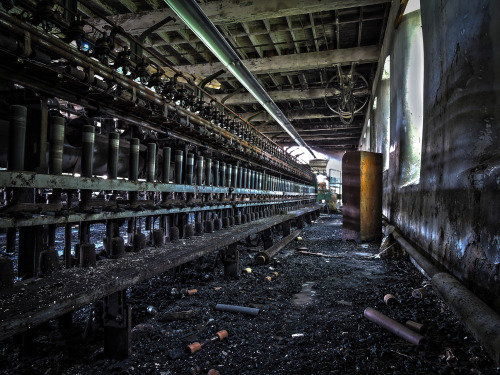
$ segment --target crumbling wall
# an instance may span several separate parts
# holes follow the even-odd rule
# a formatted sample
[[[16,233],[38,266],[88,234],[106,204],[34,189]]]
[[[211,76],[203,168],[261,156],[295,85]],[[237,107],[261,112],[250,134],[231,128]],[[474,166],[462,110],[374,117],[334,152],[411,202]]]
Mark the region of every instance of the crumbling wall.
[[[455,0],[451,1],[421,1],[421,10],[424,50],[423,120],[420,177],[418,182],[404,185],[400,184],[402,135],[391,130],[390,165],[384,176],[384,214],[401,229],[407,238],[421,248],[440,265],[456,276],[500,312],[500,78],[500,3],[495,0]],[[391,84],[391,124],[393,113],[393,95],[404,95],[402,91],[394,93]],[[391,56],[391,66],[400,67],[399,62]]]

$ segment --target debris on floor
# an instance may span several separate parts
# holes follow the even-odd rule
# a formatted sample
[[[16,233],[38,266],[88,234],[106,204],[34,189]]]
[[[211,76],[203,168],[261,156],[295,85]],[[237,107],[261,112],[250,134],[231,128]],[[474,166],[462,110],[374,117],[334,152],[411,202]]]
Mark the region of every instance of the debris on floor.
[[[55,339],[54,332],[59,332],[58,323],[54,321],[37,328],[33,343],[36,350],[21,350],[20,338],[7,340],[2,345],[0,374],[130,375],[157,374],[173,375],[192,374],[250,375],[397,374],[500,374],[498,367],[432,290],[428,290],[425,277],[405,258],[377,259],[380,242],[367,242],[364,249],[354,242],[342,242],[342,218],[340,214],[324,215],[315,224],[302,230],[300,246],[313,253],[327,255],[329,258],[294,251],[298,243],[290,243],[273,259],[272,270],[266,265],[255,265],[252,259],[256,250],[239,243],[241,271],[250,266],[253,272],[243,274],[237,280],[225,280],[223,267],[216,254],[155,277],[128,290],[127,295],[132,308],[132,357],[119,362],[102,357],[103,331],[99,326],[98,308],[94,305],[75,311],[71,330],[60,329],[62,334]],[[428,341],[415,346],[363,317],[366,307],[370,307]],[[229,332],[228,338],[206,345],[192,356],[184,351],[186,346],[213,338],[222,330]],[[257,315],[214,309],[217,304],[256,310]],[[399,304],[389,306],[384,303],[384,295],[389,292],[398,298]],[[412,292],[421,287],[430,293],[414,298]],[[92,324],[87,339],[81,338],[89,320]],[[274,272],[279,274],[269,282],[262,281]],[[156,313],[148,313],[147,306],[155,307]],[[183,293],[196,287],[196,294]],[[275,243],[280,239],[280,233],[276,233]],[[171,294],[174,287],[180,294]],[[362,249],[364,256],[356,255]]]

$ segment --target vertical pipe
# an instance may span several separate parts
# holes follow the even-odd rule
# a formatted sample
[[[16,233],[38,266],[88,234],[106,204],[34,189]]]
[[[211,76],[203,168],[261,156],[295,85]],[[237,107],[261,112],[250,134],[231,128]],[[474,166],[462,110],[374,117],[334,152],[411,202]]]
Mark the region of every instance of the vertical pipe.
[[[169,147],[164,147],[163,150],[163,159],[162,182],[165,183],[169,183],[170,172],[171,154],[171,148]]]
[[[225,183],[226,168],[226,164],[225,162],[221,162],[221,168],[220,175],[221,177],[220,186],[224,187],[226,186]]]
[[[241,166],[238,170],[238,176],[237,178],[238,184],[239,185],[235,186],[240,188],[243,187],[242,184],[242,179],[243,169]]]
[[[226,185],[227,187],[231,187],[232,168],[232,165],[229,164],[227,165],[226,174]]]
[[[213,185],[215,186],[219,186],[219,161],[214,161],[214,172],[213,174],[214,178]]]
[[[25,141],[26,137],[26,129],[27,107],[16,105],[11,105],[9,113],[9,137],[8,160],[8,169],[20,171],[24,170]]]
[[[107,175],[107,179],[117,179],[118,172],[118,167],[119,145],[119,140],[120,134],[116,132],[110,132],[108,136],[108,152]]]
[[[234,165],[234,166],[232,170],[232,187],[237,188],[238,180],[238,169],[239,169],[238,165]]]
[[[186,176],[186,183],[187,185],[191,185],[193,182],[194,162],[194,154],[188,152],[187,157]]]
[[[197,181],[197,185],[201,186],[203,183],[204,163],[204,157],[202,156],[198,156],[197,161]]]
[[[251,187],[251,179],[252,171],[249,169],[247,169],[247,189],[250,189]]]
[[[84,125],[82,135],[82,160],[81,162],[82,176],[90,178],[93,174],[93,155],[94,151],[95,129],[92,125]]]
[[[212,185],[212,159],[207,158],[206,160],[205,169],[205,185],[210,186]]]
[[[246,183],[247,177],[246,179],[247,169],[245,168],[241,168],[241,181],[240,179],[241,186],[242,188],[246,188]]]
[[[147,182],[154,182],[156,173],[156,150],[157,148],[155,143],[148,143],[147,148],[148,152],[147,161]]]
[[[175,183],[178,184],[182,184],[183,179],[182,181],[183,159],[183,151],[181,150],[176,150],[175,157]]]
[[[49,155],[49,173],[54,175],[58,175],[62,174],[62,162],[64,141],[65,121],[64,117],[50,117],[50,131],[49,140],[50,144]]]

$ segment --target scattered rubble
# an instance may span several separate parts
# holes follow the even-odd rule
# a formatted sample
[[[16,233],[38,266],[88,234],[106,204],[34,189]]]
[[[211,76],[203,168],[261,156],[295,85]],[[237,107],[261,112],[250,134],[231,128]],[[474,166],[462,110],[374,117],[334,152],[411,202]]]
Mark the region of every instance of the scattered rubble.
[[[132,308],[132,330],[133,353],[129,359],[119,362],[104,358],[102,348],[103,333],[99,323],[99,303],[74,312],[72,328],[59,329],[57,320],[38,327],[31,351],[23,350],[19,338],[2,342],[0,374],[130,375],[157,374],[171,375],[208,374],[316,375],[329,374],[480,374],[485,375],[500,374],[500,370],[452,313],[427,286],[426,279],[404,258],[385,259],[355,255],[362,248],[354,242],[341,242],[341,215],[322,215],[316,224],[303,230],[300,244],[315,253],[322,253],[331,257],[311,256],[294,251],[298,243],[291,243],[273,258],[272,264],[256,266],[253,262],[254,250],[240,244],[240,270],[251,267],[252,271],[235,280],[225,280],[222,264],[216,254],[155,277],[128,290],[127,295]],[[364,309],[369,306],[425,337],[428,343],[415,346],[364,318]],[[186,346],[196,342],[200,343],[226,329],[230,336],[191,355],[185,352]],[[215,310],[217,303],[259,309],[258,316]],[[394,306],[388,306],[382,301],[388,290],[402,302]],[[196,294],[179,298],[171,293],[173,288],[180,290],[198,289]],[[374,255],[378,253],[380,243],[368,242],[363,252]],[[422,298],[412,298],[412,291],[421,287],[430,292]],[[262,281],[274,272],[280,274],[269,282]],[[147,306],[153,306],[157,311],[154,315],[147,312]],[[428,327],[419,332],[414,323]],[[87,325],[87,338],[82,339]],[[281,237],[276,233],[275,242]]]

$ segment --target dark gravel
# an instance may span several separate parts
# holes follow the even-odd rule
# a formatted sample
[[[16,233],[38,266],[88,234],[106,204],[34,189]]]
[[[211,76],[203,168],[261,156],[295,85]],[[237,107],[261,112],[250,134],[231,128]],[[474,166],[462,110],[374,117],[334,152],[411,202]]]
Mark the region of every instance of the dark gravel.
[[[425,278],[405,259],[381,259],[374,256],[378,252],[379,242],[359,244],[341,241],[341,215],[322,215],[316,224],[303,230],[303,240],[291,242],[269,265],[255,266],[251,260],[260,247],[240,245],[241,269],[251,267],[251,273],[242,272],[239,281],[224,280],[222,263],[216,254],[177,270],[156,277],[129,290],[129,301],[133,309],[133,356],[126,361],[115,361],[104,358],[102,352],[102,327],[82,339],[86,322],[92,305],[74,313],[72,327],[59,329],[56,320],[39,327],[32,346],[22,346],[19,338],[2,342],[0,374],[162,374],[205,374],[212,368],[224,374],[500,374],[500,370],[489,358],[481,347],[433,292]],[[428,344],[417,348],[363,318],[365,307],[372,307],[403,323],[408,319],[428,324]],[[208,344],[192,356],[184,352],[185,345],[197,341],[204,341],[223,329],[229,331],[229,339]],[[261,309],[259,315],[253,316],[214,310],[216,303],[239,305]],[[169,321],[165,313],[194,310],[194,316],[186,320]],[[198,289],[198,293],[180,299],[171,294],[172,288]],[[390,307],[383,303],[385,293],[395,294],[400,303]],[[422,299],[412,298],[412,290],[421,287],[428,289],[428,296]],[[322,253],[330,257],[300,254],[294,250],[302,245],[311,252]]]

